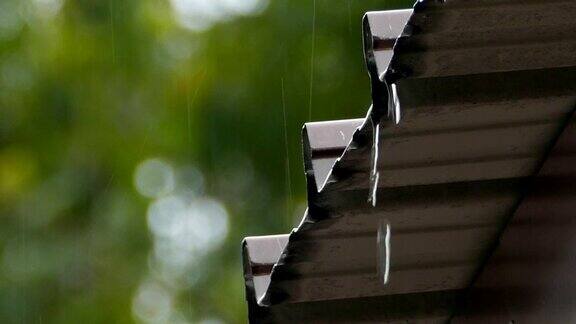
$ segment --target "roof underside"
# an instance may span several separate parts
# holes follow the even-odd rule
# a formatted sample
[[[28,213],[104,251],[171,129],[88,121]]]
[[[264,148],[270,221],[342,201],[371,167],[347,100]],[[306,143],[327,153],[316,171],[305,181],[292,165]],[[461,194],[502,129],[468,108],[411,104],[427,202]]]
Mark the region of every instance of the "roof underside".
[[[470,285],[494,246],[502,229],[524,196],[526,183],[539,169],[576,106],[576,1],[525,0],[419,1],[412,10],[368,14],[365,19],[365,43],[368,67],[372,80],[373,106],[365,119],[306,124],[303,131],[309,208],[300,226],[289,235],[245,239],[244,244],[245,273],[251,322],[291,322],[412,321],[441,322],[451,317],[458,294]],[[383,223],[391,226],[389,249],[384,257],[390,260],[388,284],[383,283],[382,245],[377,238]],[[378,145],[376,207],[368,202],[374,144],[377,137]],[[385,46],[386,39],[399,37],[393,50]],[[400,105],[387,96],[394,87]],[[394,25],[386,32],[380,27],[388,22]],[[380,136],[373,136],[378,127]]]

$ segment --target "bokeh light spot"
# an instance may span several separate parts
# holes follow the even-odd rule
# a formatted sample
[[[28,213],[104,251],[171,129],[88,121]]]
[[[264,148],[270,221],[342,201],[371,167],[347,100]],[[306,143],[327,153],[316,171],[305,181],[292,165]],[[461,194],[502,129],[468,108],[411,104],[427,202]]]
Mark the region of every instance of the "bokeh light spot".
[[[197,31],[201,31],[210,27],[215,23],[226,20],[236,15],[242,15],[255,14],[260,12],[266,7],[267,1],[263,0],[171,0],[172,5],[175,12],[176,17],[183,27]]]
[[[172,192],[175,186],[175,178],[173,168],[165,162],[159,159],[150,159],[143,162],[136,168],[135,177],[135,186],[139,193],[147,197],[156,198],[166,195]]]
[[[224,321],[221,320],[216,318],[207,318],[200,321],[199,324],[225,324]]]
[[[43,18],[51,18],[58,14],[63,4],[63,0],[32,0],[38,15]]]
[[[219,201],[207,198],[196,199],[187,205],[184,198],[176,196],[168,196],[155,202],[149,207],[148,214],[148,223],[153,234],[158,237],[171,241],[175,247],[183,249],[193,249],[200,253],[204,253],[212,250],[220,245],[224,240],[228,232],[228,213]]]
[[[136,318],[145,323],[167,323],[172,313],[172,298],[166,289],[156,282],[144,282],[139,288],[133,301],[132,309]]]
[[[24,23],[24,22],[20,14],[17,2],[4,1],[0,1],[0,40],[12,39],[19,33]]]

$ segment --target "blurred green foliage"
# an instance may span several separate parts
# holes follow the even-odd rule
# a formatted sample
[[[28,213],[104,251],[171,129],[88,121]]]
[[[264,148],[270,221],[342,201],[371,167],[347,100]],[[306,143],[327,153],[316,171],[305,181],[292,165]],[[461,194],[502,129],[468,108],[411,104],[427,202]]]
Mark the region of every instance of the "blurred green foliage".
[[[361,18],[364,11],[408,7],[412,1],[340,0],[261,0],[253,9],[226,13],[206,11],[207,23],[198,11],[178,16],[175,7],[217,0],[0,0],[0,323],[80,323],[165,322],[244,323],[246,315],[239,243],[244,236],[287,233],[306,208],[299,132],[304,122],[324,120],[363,117],[369,102],[369,85],[362,57]],[[182,241],[194,247],[165,245],[164,232],[154,230],[153,206],[177,206],[165,198],[175,196],[187,198],[185,215],[196,212],[198,217],[179,238],[191,235],[205,241]],[[173,215],[165,212],[157,218],[170,223]],[[172,254],[183,256],[185,264],[173,263]],[[220,0],[230,6],[241,0]]]

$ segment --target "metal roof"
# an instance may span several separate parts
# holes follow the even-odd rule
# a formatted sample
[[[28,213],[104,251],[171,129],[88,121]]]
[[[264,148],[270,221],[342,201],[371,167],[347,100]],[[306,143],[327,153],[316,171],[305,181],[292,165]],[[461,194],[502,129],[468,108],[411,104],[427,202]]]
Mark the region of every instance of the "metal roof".
[[[301,223],[290,235],[248,238],[244,242],[245,277],[251,321],[255,322],[414,321],[441,322],[450,318],[460,293],[470,286],[492,250],[508,220],[521,202],[531,178],[536,174],[576,106],[576,1],[524,0],[418,1],[413,10],[367,13],[364,21],[365,55],[371,80],[373,105],[365,119],[305,124],[303,132],[308,197],[308,210]]]
[[[576,192],[574,188],[576,173],[576,116],[573,116],[569,124],[561,135],[535,179],[528,194],[523,200],[501,237],[501,242],[468,293],[464,306],[459,309],[453,323],[566,323],[573,322],[576,315],[576,300],[573,295],[576,288],[574,273],[576,266],[576,250],[574,246],[576,235],[576,219],[573,214],[576,209]]]

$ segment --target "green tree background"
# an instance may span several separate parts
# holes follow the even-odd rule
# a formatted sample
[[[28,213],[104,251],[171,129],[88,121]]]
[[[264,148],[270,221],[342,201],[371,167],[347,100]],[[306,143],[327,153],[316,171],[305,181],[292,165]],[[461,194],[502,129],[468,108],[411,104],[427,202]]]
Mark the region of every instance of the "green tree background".
[[[409,7],[412,1],[334,0],[0,0],[0,323],[242,323],[247,321],[239,244],[244,236],[287,233],[304,213],[305,197],[300,132],[303,122],[363,117],[369,104],[369,84],[362,56],[361,19],[365,11]]]

